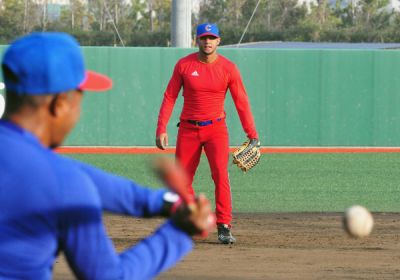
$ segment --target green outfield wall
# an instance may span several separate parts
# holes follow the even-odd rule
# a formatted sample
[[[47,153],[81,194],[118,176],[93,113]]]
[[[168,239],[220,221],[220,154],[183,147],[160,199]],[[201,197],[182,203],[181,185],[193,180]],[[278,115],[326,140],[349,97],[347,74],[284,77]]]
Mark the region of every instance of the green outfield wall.
[[[249,97],[262,144],[268,146],[400,146],[400,50],[358,50],[226,49],[222,48],[218,51],[239,65]],[[93,146],[152,146],[154,142],[157,118],[164,91],[176,62],[179,58],[197,49],[157,48],[84,47],[83,50],[88,67],[109,75],[114,81],[114,88],[108,93],[86,94],[84,101],[81,122],[67,140],[66,145]],[[241,144],[245,137],[229,92],[226,103],[227,121],[230,131],[231,145]],[[171,146],[175,144],[179,115],[183,101],[180,95],[168,126]]]

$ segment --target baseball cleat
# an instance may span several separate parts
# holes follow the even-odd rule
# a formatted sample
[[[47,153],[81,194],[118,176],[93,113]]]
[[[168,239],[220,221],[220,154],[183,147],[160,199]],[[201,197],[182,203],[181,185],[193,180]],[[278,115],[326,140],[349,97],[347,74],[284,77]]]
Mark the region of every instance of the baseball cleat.
[[[225,244],[232,244],[236,242],[236,240],[232,235],[230,228],[230,226],[225,224],[218,224],[218,228],[217,226],[218,232],[218,239],[220,243]]]

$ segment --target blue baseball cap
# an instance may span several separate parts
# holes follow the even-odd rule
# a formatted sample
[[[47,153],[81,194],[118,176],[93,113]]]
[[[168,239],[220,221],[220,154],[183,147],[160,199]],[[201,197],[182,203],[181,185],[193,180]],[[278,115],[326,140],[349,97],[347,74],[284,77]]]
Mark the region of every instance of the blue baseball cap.
[[[216,24],[206,23],[198,25],[197,30],[197,38],[199,38],[205,36],[213,36],[219,38],[220,38],[219,31],[219,30]]]
[[[53,32],[35,32],[20,38],[15,41],[8,47],[3,56],[2,62],[3,78],[7,92],[9,92],[19,95],[33,95],[56,94],[72,90],[104,91],[112,88],[112,80],[108,77],[99,73],[86,70],[82,53],[79,44],[72,36],[65,33]]]

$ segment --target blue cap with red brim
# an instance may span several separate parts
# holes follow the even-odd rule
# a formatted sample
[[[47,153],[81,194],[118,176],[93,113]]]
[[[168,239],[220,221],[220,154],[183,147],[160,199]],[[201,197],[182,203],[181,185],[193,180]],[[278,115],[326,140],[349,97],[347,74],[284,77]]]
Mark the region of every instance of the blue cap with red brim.
[[[205,23],[203,24],[198,25],[197,30],[197,38],[199,38],[205,36],[213,36],[220,39],[219,30],[216,24],[206,23]]]
[[[35,32],[20,38],[15,41],[8,47],[3,56],[2,62],[3,78],[7,91],[19,95],[33,95],[56,94],[72,90],[102,91],[111,89],[112,85],[112,80],[108,77],[102,74],[92,71],[86,70],[82,53],[79,44],[72,36],[65,33],[53,32]]]

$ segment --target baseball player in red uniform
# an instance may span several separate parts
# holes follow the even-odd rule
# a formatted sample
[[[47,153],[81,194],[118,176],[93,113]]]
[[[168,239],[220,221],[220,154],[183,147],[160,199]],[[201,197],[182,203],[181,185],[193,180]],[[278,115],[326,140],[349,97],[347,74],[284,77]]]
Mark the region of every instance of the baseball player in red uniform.
[[[229,138],[225,119],[224,102],[227,90],[229,89],[240,118],[242,126],[249,139],[258,139],[258,137],[247,94],[238,69],[235,64],[217,53],[217,48],[220,43],[220,37],[217,25],[208,23],[197,26],[197,42],[200,50],[179,60],[175,66],[172,76],[166,89],[159,113],[156,135],[156,144],[158,148],[164,150],[168,144],[168,136],[166,128],[178,95],[182,87],[184,102],[181,114],[176,146],[176,158],[186,170],[190,177],[189,191],[194,194],[192,183],[203,149],[208,159],[211,171],[212,178],[215,184],[216,220],[218,231],[218,240],[225,245],[236,241],[231,232],[232,210],[231,192],[228,172],[229,152]]]

